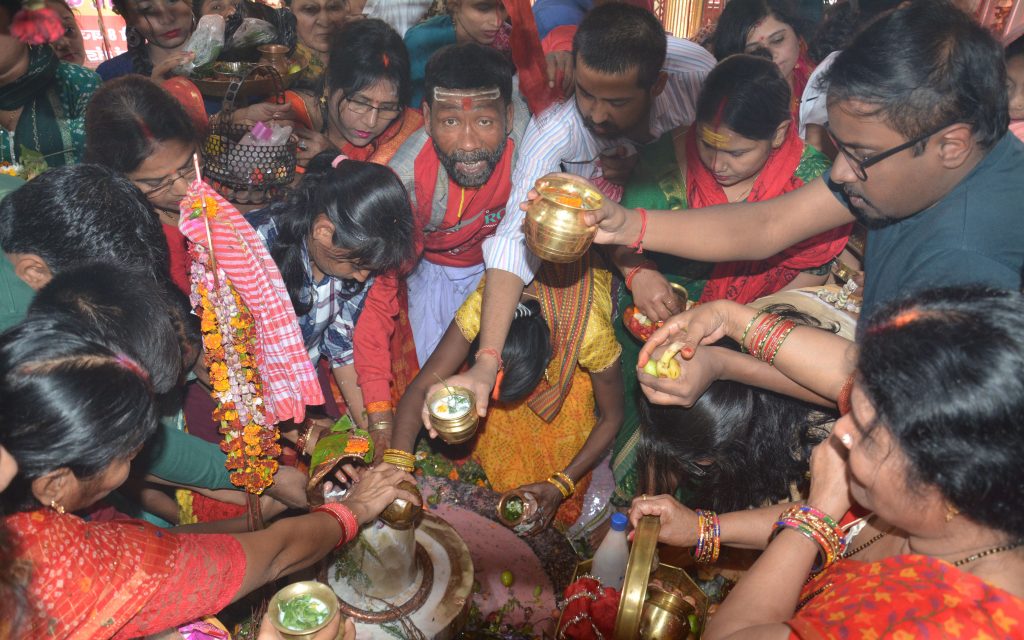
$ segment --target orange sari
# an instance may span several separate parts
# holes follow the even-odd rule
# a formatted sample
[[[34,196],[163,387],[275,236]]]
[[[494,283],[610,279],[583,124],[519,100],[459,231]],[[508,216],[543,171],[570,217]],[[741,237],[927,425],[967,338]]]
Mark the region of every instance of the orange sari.
[[[229,534],[175,535],[138,520],[87,522],[72,514],[59,514],[46,508],[9,516],[5,522],[17,544],[18,560],[29,565],[31,576],[28,588],[30,608],[23,628],[16,631],[16,638],[71,638],[91,640],[137,637],[159,632],[218,612],[230,603],[241,586],[247,562],[241,544]]]
[[[792,629],[792,638],[1007,638],[1024,636],[1024,601],[946,562],[922,555],[894,556],[873,564],[843,559],[805,586],[801,602],[806,602],[787,623]]]

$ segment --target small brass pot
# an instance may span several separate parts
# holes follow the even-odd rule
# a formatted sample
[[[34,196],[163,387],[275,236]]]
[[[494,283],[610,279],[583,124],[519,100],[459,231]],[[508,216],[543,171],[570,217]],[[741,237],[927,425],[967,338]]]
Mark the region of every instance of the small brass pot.
[[[507,527],[514,528],[531,518],[537,511],[538,504],[533,494],[517,489],[513,489],[502,494],[496,508],[496,513],[499,521]],[[509,508],[519,511],[518,517],[508,513]]]
[[[648,590],[647,597],[642,610],[640,625],[640,637],[644,640],[686,639],[691,633],[688,616],[696,613],[696,609],[679,595],[651,586]]]
[[[283,588],[273,595],[268,605],[268,616],[273,627],[287,640],[310,640],[322,629],[328,625],[336,616],[340,615],[338,599],[333,590],[325,584],[315,581],[305,581],[294,583]],[[327,606],[329,612],[327,617],[323,623],[315,627],[299,631],[284,626],[281,622],[281,605],[295,598],[306,594],[310,595]]]
[[[430,423],[444,441],[450,444],[459,444],[467,441],[474,437],[479,423],[479,417],[476,411],[475,396],[470,390],[459,386],[443,386],[428,397],[427,402]],[[434,406],[437,401],[447,397],[452,394],[465,396],[469,398],[470,404],[468,412],[454,417],[440,415],[434,412]]]
[[[527,245],[539,258],[557,263],[571,263],[581,258],[589,249],[598,227],[584,225],[583,214],[600,208],[604,196],[584,182],[562,177],[545,176],[534,183],[539,197],[530,204],[524,220],[524,233]]]
[[[261,55],[259,64],[274,67],[282,77],[287,77],[290,64],[287,56],[288,52],[288,46],[277,44],[266,44],[257,47]]]
[[[403,530],[413,528],[419,521],[422,516],[422,496],[416,485],[407,481],[403,481],[398,484],[399,488],[414,494],[420,501],[419,506],[403,498],[398,498],[385,508],[379,517],[383,522],[394,529]]]

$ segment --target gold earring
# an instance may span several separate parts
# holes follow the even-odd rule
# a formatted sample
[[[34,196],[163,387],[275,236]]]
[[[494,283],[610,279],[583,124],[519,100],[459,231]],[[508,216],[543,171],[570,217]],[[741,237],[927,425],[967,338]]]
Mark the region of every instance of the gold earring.
[[[952,505],[947,503],[946,507],[945,522],[951,522],[954,518],[960,514],[959,509]]]
[[[51,500],[49,507],[59,514],[63,515],[65,512],[65,508],[60,504],[55,501],[57,500]]]

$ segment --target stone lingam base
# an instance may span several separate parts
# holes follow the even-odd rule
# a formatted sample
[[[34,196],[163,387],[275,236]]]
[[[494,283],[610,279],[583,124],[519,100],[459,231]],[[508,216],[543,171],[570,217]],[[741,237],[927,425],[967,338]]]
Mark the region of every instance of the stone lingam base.
[[[571,578],[577,558],[566,538],[552,528],[530,538],[520,538],[497,521],[495,509],[499,495],[485,488],[445,478],[417,477],[418,483],[428,508],[414,535],[416,544],[428,558],[433,572],[432,580],[424,578],[423,563],[410,563],[406,588],[391,592],[386,601],[399,607],[413,597],[424,582],[430,585],[421,605],[406,616],[394,616],[385,622],[376,622],[354,615],[359,639],[436,638],[443,640],[457,637],[461,630],[468,637],[479,637],[495,615],[500,614],[501,621],[519,630],[530,628],[530,636],[552,635],[557,617],[556,602]],[[328,562],[326,580],[344,601],[342,607],[357,605],[361,609],[376,613],[396,608],[366,594],[367,584],[352,586],[337,578],[336,556]],[[363,562],[371,572],[402,564],[381,554],[376,563]],[[507,586],[501,577],[507,571],[512,574],[513,583]],[[394,542],[401,543],[399,535],[394,533]],[[386,546],[387,539],[376,544]]]
[[[394,589],[389,597],[383,598],[367,594],[374,589],[368,584],[365,576],[353,575],[352,567],[345,565],[341,555],[333,557],[326,567],[328,583],[340,598],[342,611],[356,622],[357,635],[359,639],[430,638],[441,640],[452,639],[465,624],[468,613],[468,603],[474,580],[474,568],[467,545],[451,526],[433,513],[425,512],[415,532],[415,560],[408,585],[404,588]],[[380,565],[388,566],[388,559],[380,556]]]

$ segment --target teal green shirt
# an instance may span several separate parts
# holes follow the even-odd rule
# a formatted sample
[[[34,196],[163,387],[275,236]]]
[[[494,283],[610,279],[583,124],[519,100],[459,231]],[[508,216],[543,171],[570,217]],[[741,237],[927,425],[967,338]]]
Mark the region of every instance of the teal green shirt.
[[[13,264],[0,251],[0,331],[6,330],[23,319],[34,296],[34,291],[16,275]],[[22,185],[24,181],[16,177],[0,174],[0,201],[10,193]]]

